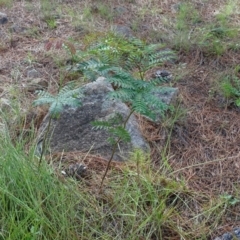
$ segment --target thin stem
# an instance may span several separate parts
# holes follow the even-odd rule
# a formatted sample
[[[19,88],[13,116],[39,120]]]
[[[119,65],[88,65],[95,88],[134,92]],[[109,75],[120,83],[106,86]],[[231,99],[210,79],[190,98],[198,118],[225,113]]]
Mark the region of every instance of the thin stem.
[[[118,138],[114,144],[113,147],[112,153],[107,165],[107,166],[101,181],[100,188],[99,192],[101,192],[104,180],[105,180],[107,174],[110,167],[110,165],[112,161],[118,145],[121,140],[121,137],[118,137]],[[134,110],[131,110],[131,111],[127,117],[123,124],[123,127],[126,128],[126,125],[130,117],[134,112]]]
[[[144,80],[144,70],[143,72],[140,66],[141,65],[137,65],[137,68],[139,72],[140,78],[143,82]]]
[[[45,132],[42,144],[42,148],[40,157],[38,165],[38,167],[39,169],[43,158],[43,156],[45,152],[46,146],[46,142],[47,136],[49,132],[52,119],[52,117],[50,116],[47,127],[46,134]]]

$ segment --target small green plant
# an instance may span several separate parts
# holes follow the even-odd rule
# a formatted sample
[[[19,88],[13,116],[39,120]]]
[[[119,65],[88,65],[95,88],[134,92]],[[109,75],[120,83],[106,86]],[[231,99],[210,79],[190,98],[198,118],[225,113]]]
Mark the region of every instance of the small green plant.
[[[237,76],[233,75],[234,76],[226,76],[223,80],[221,84],[221,90],[222,90],[225,97],[233,100],[237,107],[240,107],[240,80]]]
[[[233,206],[240,202],[240,200],[231,195],[226,193],[226,194],[221,195],[220,198],[221,199],[225,202],[226,206],[227,205]]]
[[[12,4],[12,0],[0,0],[0,7],[10,7]]]
[[[201,18],[200,12],[191,4],[187,3],[183,3],[179,5],[179,9],[176,16],[175,30],[173,40],[174,48],[189,51],[192,49],[198,49],[204,53],[204,55],[208,55],[220,56],[225,53],[228,49],[233,48],[238,48],[238,39],[239,31],[237,26],[234,26],[233,22],[234,22],[231,18],[234,11],[234,5],[231,0],[223,9],[220,13],[216,14],[214,18],[209,22]]]
[[[47,23],[48,27],[52,29],[56,28],[57,25],[55,19],[57,6],[58,6],[56,2],[51,0],[42,0],[40,1],[41,5],[41,11],[43,20]]]
[[[139,39],[135,38],[128,39],[126,38],[122,38],[113,34],[109,34],[102,37],[94,36],[101,39],[94,43],[90,43],[84,51],[79,51],[76,55],[74,60],[78,62],[76,66],[73,70],[82,71],[84,75],[91,80],[95,80],[98,75],[104,76],[105,73],[101,73],[101,68],[119,67],[119,70],[127,72],[134,77],[138,79],[144,80],[145,75],[148,70],[156,66],[160,65],[164,62],[173,60],[175,56],[172,51],[168,49],[164,49],[163,44],[147,44],[143,41]],[[163,78],[162,81],[167,80]]]
[[[46,150],[46,143],[49,133],[52,119],[57,118],[58,118],[63,110],[64,106],[66,106],[77,107],[81,105],[81,101],[79,100],[84,96],[79,88],[75,89],[73,89],[73,85],[69,84],[67,85],[60,89],[59,93],[55,96],[46,91],[40,91],[38,92],[39,96],[39,98],[33,102],[34,107],[35,106],[44,105],[49,105],[49,118],[47,128],[44,136],[42,142],[42,147],[40,151],[41,156],[40,154],[39,166],[40,166],[43,156]]]
[[[46,19],[47,24],[50,29],[55,29],[57,26],[57,24],[54,18],[49,18],[51,19]]]
[[[122,141],[126,142],[131,140],[130,136],[126,129],[126,124],[133,113],[139,113],[148,117],[154,120],[157,115],[163,115],[168,108],[168,106],[153,94],[153,90],[165,80],[164,78],[153,79],[146,81],[145,74],[148,70],[168,60],[172,60],[174,56],[172,51],[168,50],[160,50],[158,44],[146,45],[138,39],[121,39],[111,36],[106,38],[102,41],[93,45],[84,53],[80,55],[80,62],[76,64],[75,71],[81,71],[84,75],[84,76],[93,81],[99,76],[105,77],[107,81],[111,83],[116,90],[109,93],[108,97],[111,99],[120,100],[126,103],[130,106],[130,110],[129,114],[124,120],[120,121],[115,119],[108,121],[94,122],[93,124],[95,128],[105,129],[114,136],[109,139],[113,146],[113,150],[101,183],[101,188],[119,143]],[[116,125],[113,124],[115,121]]]
[[[211,28],[203,29],[203,36],[201,40],[199,41],[199,45],[208,55],[213,54],[219,56],[223,54],[229,47],[231,47],[229,43],[228,43],[230,38],[234,38],[237,34],[238,33],[237,29],[232,28],[228,25],[223,25],[218,23],[211,26],[209,27]]]
[[[100,16],[105,19],[109,21],[113,19],[113,14],[110,7],[106,4],[100,3],[97,7],[97,11]]]
[[[192,26],[190,25],[195,24],[201,21],[201,19],[198,12],[193,6],[192,4],[188,3],[181,3],[179,6],[179,10],[177,16],[176,28],[183,31],[185,30],[189,30],[189,26],[191,28]]]

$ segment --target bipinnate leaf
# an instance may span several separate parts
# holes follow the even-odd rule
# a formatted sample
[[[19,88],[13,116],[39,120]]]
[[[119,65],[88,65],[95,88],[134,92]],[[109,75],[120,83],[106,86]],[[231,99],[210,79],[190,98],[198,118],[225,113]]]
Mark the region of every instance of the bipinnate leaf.
[[[49,93],[45,91],[40,91],[38,92],[39,98],[34,101],[33,104],[35,106],[45,105],[49,105],[49,113],[51,117],[55,118],[59,116],[63,110],[64,106],[77,107],[78,107],[82,104],[81,103],[80,99],[84,97],[83,96],[82,92],[79,88],[77,89],[71,89],[71,86],[67,85],[68,86],[63,87],[56,96],[52,95]]]
[[[93,125],[93,129],[98,130],[108,130],[112,127],[111,123],[110,123],[106,121],[92,121],[91,124]]]
[[[122,126],[117,126],[117,127],[109,129],[109,131],[112,135],[113,136],[117,138],[121,139],[121,141],[126,142],[130,142],[131,140],[131,138],[129,132]]]

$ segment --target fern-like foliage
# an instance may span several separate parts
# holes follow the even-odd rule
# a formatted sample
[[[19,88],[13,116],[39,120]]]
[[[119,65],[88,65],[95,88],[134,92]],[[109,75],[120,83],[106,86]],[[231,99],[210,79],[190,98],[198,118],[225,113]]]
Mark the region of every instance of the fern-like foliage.
[[[81,105],[81,99],[83,95],[82,91],[78,88],[79,89],[73,89],[73,86],[69,85],[65,85],[59,92],[56,96],[53,95],[46,91],[38,91],[38,94],[39,98],[34,101],[33,104],[34,106],[45,105],[49,105],[49,113],[52,118],[54,118],[58,117],[63,110],[64,106],[66,106],[77,107]]]
[[[88,47],[84,53],[84,61],[83,58],[83,53],[77,54],[79,57],[79,62],[78,67],[74,69],[76,70],[85,72],[83,67],[82,69],[82,64],[86,64],[86,61],[89,66],[92,65],[91,60],[94,59],[100,63],[105,64],[109,66],[117,66],[128,72],[131,72],[137,69],[139,71],[143,74],[149,69],[160,65],[164,62],[174,60],[175,56],[171,50],[164,49],[162,44],[147,44],[143,41],[139,39],[135,38],[130,39],[113,35],[109,35],[102,38],[96,43],[92,44]]]
[[[167,109],[166,103],[164,103],[155,96],[152,93],[156,86],[167,80],[162,77],[149,81],[145,81],[145,73],[151,68],[173,59],[175,57],[172,51],[163,48],[162,44],[147,44],[143,41],[136,38],[127,39],[112,35],[108,35],[96,43],[90,45],[82,55],[80,53],[79,60],[74,69],[83,73],[85,77],[92,81],[99,76],[105,77],[113,86],[116,90],[113,92],[109,93],[109,98],[120,100],[129,104],[135,112],[145,115],[154,120],[157,114],[163,114]],[[138,76],[136,79],[136,71]]]
[[[126,129],[126,125],[131,115],[135,112],[142,114],[154,120],[157,114],[163,114],[169,107],[152,93],[158,84],[165,80],[163,77],[153,81],[145,81],[145,74],[149,69],[159,65],[166,61],[172,60],[174,56],[173,52],[169,50],[163,50],[161,45],[157,44],[148,45],[144,42],[135,38],[128,39],[113,35],[109,35],[102,39],[98,42],[89,46],[85,52],[74,58],[79,60],[73,70],[81,72],[86,77],[90,80],[94,80],[99,76],[103,76],[111,83],[115,90],[109,93],[108,97],[112,99],[120,100],[129,104],[131,110],[128,116],[122,121],[113,120],[103,121],[96,121],[92,123],[94,127],[98,129],[107,130],[111,135],[108,140],[113,146],[113,150],[107,166],[106,170],[102,179],[101,186],[107,173],[115,152],[120,141],[127,142],[131,140],[129,133]]]
[[[92,122],[92,124],[95,130],[96,129],[105,130],[109,132],[110,136],[108,139],[108,142],[113,145],[116,143],[117,139],[121,139],[121,141],[125,142],[129,142],[131,139],[130,135],[126,129],[125,128],[123,118],[121,114],[117,113],[107,121],[96,121]]]

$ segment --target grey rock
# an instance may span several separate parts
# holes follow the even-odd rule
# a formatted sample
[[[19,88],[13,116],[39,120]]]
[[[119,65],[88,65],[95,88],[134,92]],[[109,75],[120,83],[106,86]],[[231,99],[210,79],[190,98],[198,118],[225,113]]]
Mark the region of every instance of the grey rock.
[[[170,81],[172,79],[172,75],[169,71],[165,70],[158,70],[151,76],[154,78],[164,78],[167,80],[165,81]]]
[[[78,163],[74,164],[71,164],[65,171],[66,176],[76,178],[74,179],[81,180],[83,177],[84,179],[87,175],[87,167],[85,165]]]
[[[46,90],[48,87],[48,83],[45,79],[39,78],[35,78],[30,80],[29,80],[27,84],[25,85],[25,89],[29,92],[34,92],[38,90]]]
[[[8,21],[7,15],[4,13],[0,12],[0,24],[6,24]]]
[[[81,25],[76,25],[74,28],[74,30],[80,34],[89,34],[89,28],[88,30],[85,26]]]
[[[229,233],[224,233],[222,236],[222,240],[232,240],[233,239],[233,235],[232,234],[228,232]]]
[[[59,152],[63,151],[67,152],[74,151],[90,152],[94,154],[99,154],[108,160],[112,152],[112,145],[106,140],[110,137],[108,132],[104,130],[99,130],[93,129],[91,122],[98,120],[106,120],[110,118],[116,113],[120,113],[125,120],[130,112],[129,108],[123,103],[119,101],[108,99],[107,94],[111,91],[113,91],[112,85],[103,78],[99,78],[95,81],[84,86],[84,96],[81,107],[75,108],[66,107],[57,120],[54,119],[50,128],[50,132],[48,138],[52,137],[49,141],[51,152]],[[129,157],[129,153],[135,148],[139,148],[145,151],[149,151],[149,146],[141,134],[138,128],[138,124],[136,118],[132,115],[127,123],[126,128],[131,137],[131,143],[120,143],[113,160],[124,160]],[[45,133],[48,124],[49,116],[46,116],[40,128],[38,149],[41,149],[41,141]]]
[[[240,239],[240,227],[237,227],[233,229],[233,232],[237,238],[238,239]]]
[[[21,27],[21,26],[17,24],[13,24],[10,29],[11,31],[17,33],[21,33],[27,30],[26,29],[25,27]]]
[[[132,31],[130,27],[123,25],[114,25],[113,28],[113,32],[114,32],[119,35],[124,37],[131,38],[133,37]]]
[[[114,6],[114,11],[115,15],[120,16],[123,14],[126,14],[128,12],[127,8],[126,8],[122,6],[116,6],[115,8]]]
[[[32,70],[28,70],[27,74],[27,78],[39,78],[40,77],[40,73],[36,70],[34,69],[30,69]]]
[[[240,227],[235,227],[232,232],[227,232],[222,235],[222,237],[218,237],[213,240],[227,240],[238,239],[240,240]]]
[[[179,12],[183,4],[184,3],[179,2],[178,3],[171,5],[171,9],[173,13],[175,13]]]

